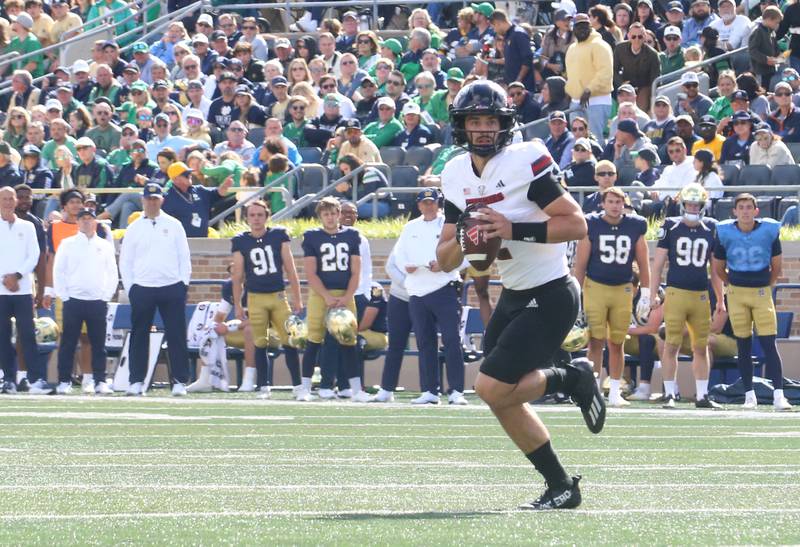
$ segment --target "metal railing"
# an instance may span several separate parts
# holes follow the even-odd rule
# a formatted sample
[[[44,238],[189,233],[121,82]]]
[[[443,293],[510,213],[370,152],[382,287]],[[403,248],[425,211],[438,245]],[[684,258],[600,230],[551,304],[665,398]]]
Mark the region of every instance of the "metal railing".
[[[370,167],[385,167],[384,163],[365,163],[349,173],[328,184],[323,183],[323,188],[319,191],[313,194],[305,194],[298,199],[289,207],[285,208],[273,215],[274,220],[279,220],[285,218],[292,218],[298,214],[303,208],[309,205],[315,200],[326,196],[334,192],[337,185],[343,182],[349,182]],[[308,166],[316,166],[325,168],[316,164],[302,164]]]
[[[122,34],[115,38],[119,41],[124,41],[129,37],[135,35],[140,32],[143,32],[136,41],[144,41],[151,36],[161,31],[174,21],[187,16],[198,10],[211,5],[210,0],[198,0],[192,4],[179,9],[173,12],[164,14],[149,22],[145,20],[141,29],[133,29]],[[125,51],[134,45],[132,41],[131,43],[121,48],[121,51]],[[147,27],[153,27],[149,31]]]
[[[720,188],[713,188],[707,189],[709,192],[720,191],[728,193],[740,193],[744,192],[757,193],[769,192],[774,193],[796,194],[800,200],[800,184],[794,185],[746,185],[724,186]],[[677,194],[684,186],[660,186],[657,184],[653,186],[614,186],[624,192],[629,193],[656,192],[670,192]],[[599,192],[598,186],[572,186],[565,189],[569,192],[579,194],[579,203],[583,204],[584,194]]]
[[[239,209],[247,206],[248,203],[259,199],[270,190],[275,188],[280,184],[286,183],[296,174],[302,172],[302,166],[297,166],[259,189],[243,201],[238,202],[212,218],[209,222],[210,225],[219,224],[221,226],[225,218]],[[248,187],[237,188],[237,191],[247,191]],[[289,197],[292,197],[289,192]]]
[[[657,96],[659,84],[667,82],[674,83],[683,74],[687,72],[694,71],[699,68],[716,63],[733,56],[746,51],[749,47],[745,46],[702,61],[690,66],[685,66],[678,70],[657,77],[651,85],[651,108],[653,107]]]

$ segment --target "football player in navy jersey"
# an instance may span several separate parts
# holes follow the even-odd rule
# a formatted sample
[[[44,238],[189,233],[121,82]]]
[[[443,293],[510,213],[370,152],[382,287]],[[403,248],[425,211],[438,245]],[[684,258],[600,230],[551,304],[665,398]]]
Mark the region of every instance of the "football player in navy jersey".
[[[681,190],[678,199],[682,217],[666,218],[659,232],[651,279],[651,294],[657,295],[664,266],[669,263],[664,307],[665,329],[665,343],[661,360],[665,391],[665,408],[675,408],[677,360],[684,332],[687,328],[691,339],[692,364],[696,385],[696,408],[719,408],[717,404],[707,398],[709,372],[708,343],[711,321],[708,289],[709,285],[708,267],[711,259],[716,231],[716,220],[703,217],[709,194],[699,183],[690,183]],[[719,277],[713,269],[711,275],[711,284],[717,304],[716,313],[724,310],[723,286]],[[634,398],[641,399],[650,394],[637,392]],[[658,296],[652,299],[652,306],[658,306]]]
[[[346,308],[356,316],[354,295],[359,285],[361,261],[359,248],[361,239],[358,230],[340,226],[341,205],[335,197],[324,197],[316,206],[316,213],[322,224],[320,228],[309,230],[304,233],[302,246],[304,253],[304,270],[311,289],[307,306],[307,323],[308,333],[307,344],[303,359],[302,386],[310,392],[312,374],[326,330],[325,324],[326,314],[329,309],[341,307]],[[357,402],[369,402],[369,396],[362,388],[358,367],[357,347],[353,345],[340,344],[340,353],[353,395],[351,400]],[[320,389],[320,398],[334,398],[332,380],[325,377]]]
[[[777,322],[772,290],[782,270],[782,249],[780,241],[780,223],[770,218],[757,218],[759,211],[755,197],[744,192],[734,198],[734,210],[735,220],[727,220],[719,223],[714,246],[714,267],[722,280],[726,283],[729,316],[737,342],[739,371],[746,391],[744,409],[753,409],[757,408],[757,399],[753,388],[752,337],[754,324],[766,359],[766,372],[774,387],[774,409],[780,411],[792,410],[784,395],[783,384],[782,362],[776,346]]]
[[[557,369],[553,361],[578,314],[579,288],[567,269],[566,242],[584,237],[587,228],[579,207],[556,179],[554,161],[541,141],[512,143],[515,112],[508,106],[506,92],[495,82],[477,81],[461,89],[450,108],[454,142],[470,152],[450,159],[441,175],[445,204],[445,220],[437,248],[437,262],[445,272],[460,268],[464,259],[462,244],[466,215],[477,215],[488,222],[479,228],[489,237],[503,240],[496,262],[504,288],[484,334],[484,360],[475,383],[476,393],[487,403],[511,439],[546,480],[547,490],[537,499],[519,508],[537,510],[574,508],[581,504],[580,477],[568,475],[551,445],[549,431],[527,402],[558,391],[572,396],[580,407],[589,430],[598,434],[605,422],[605,405],[587,359],[576,360]]]
[[[575,262],[575,276],[583,287],[583,305],[590,331],[588,357],[594,364],[595,371],[600,375],[602,364],[602,352],[607,340],[609,359],[609,404],[617,408],[630,404],[621,397],[620,384],[624,362],[623,346],[629,325],[633,296],[632,280],[634,259],[638,265],[641,287],[636,316],[645,317],[650,311],[650,283],[648,250],[644,235],[647,230],[647,220],[637,215],[624,213],[626,197],[623,191],[616,187],[610,187],[603,190],[601,204],[604,212],[591,214],[587,216],[588,234],[579,242]]]
[[[268,330],[270,326],[280,339],[294,388],[294,395],[299,400],[310,400],[310,393],[303,388],[300,377],[298,350],[290,346],[284,324],[292,312],[299,314],[302,309],[299,282],[290,246],[290,237],[285,228],[277,226],[266,227],[270,216],[270,209],[264,201],[258,200],[248,204],[246,216],[250,231],[235,236],[231,242],[233,259],[232,274],[233,302],[236,319],[249,322],[255,348],[255,365],[260,377],[258,382],[262,387],[262,399],[270,396],[267,384],[268,357],[266,349],[268,345]],[[288,279],[292,305],[290,310],[285,291],[284,272]],[[247,289],[247,309],[241,304],[244,289]]]

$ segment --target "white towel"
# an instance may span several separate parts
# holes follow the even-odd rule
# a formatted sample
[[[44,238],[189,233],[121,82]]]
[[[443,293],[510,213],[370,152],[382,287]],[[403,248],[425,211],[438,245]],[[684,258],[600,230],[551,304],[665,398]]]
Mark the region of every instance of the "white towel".
[[[226,345],[224,337],[220,336],[216,333],[213,324],[203,329],[200,344],[199,354],[203,364],[209,367],[211,383],[212,387],[224,391],[229,391],[229,381],[227,364]]]

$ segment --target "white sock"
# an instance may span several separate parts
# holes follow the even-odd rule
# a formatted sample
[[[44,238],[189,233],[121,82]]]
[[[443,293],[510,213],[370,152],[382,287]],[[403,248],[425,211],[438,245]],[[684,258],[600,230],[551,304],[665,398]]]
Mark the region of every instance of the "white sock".
[[[93,373],[84,373],[82,377],[83,378],[83,382],[86,383],[91,381],[93,382],[94,380]]]
[[[312,384],[311,383],[311,378],[302,377],[302,386],[305,390],[310,392]]]
[[[703,380],[696,380],[696,400],[700,400],[706,397],[708,393],[708,378]]]
[[[596,382],[598,389],[602,391],[602,383],[599,376],[596,378]]]
[[[665,380],[664,383],[665,395],[670,395],[675,396],[676,392],[676,383],[675,381]]]
[[[621,380],[610,379],[609,384],[609,398],[618,398],[620,395],[620,386]]]
[[[780,401],[783,399],[784,395],[784,390],[782,389],[775,389],[774,392],[774,401]]]
[[[16,382],[19,383],[23,380],[27,378],[27,371],[17,371]]]
[[[638,387],[638,391],[641,393],[650,395],[651,391],[651,385],[648,383],[640,383]]]
[[[349,379],[349,383],[350,387],[353,392],[354,396],[362,391],[361,377],[354,377]]]
[[[656,360],[654,363],[654,370],[656,369],[660,369],[662,366],[662,364],[660,360]]]
[[[243,375],[243,383],[247,383],[254,384],[256,380],[256,375],[257,371],[255,367],[245,367]]]
[[[755,391],[753,390],[748,390],[750,391],[746,391],[745,396],[746,400],[749,399],[756,399]]]

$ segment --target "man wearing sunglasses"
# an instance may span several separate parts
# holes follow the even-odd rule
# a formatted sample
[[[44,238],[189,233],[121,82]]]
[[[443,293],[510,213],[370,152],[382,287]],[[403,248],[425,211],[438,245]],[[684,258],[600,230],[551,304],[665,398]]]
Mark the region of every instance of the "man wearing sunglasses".
[[[787,82],[780,82],[775,86],[774,95],[774,100],[777,107],[766,120],[772,129],[774,134],[780,136],[784,142],[800,142],[800,112],[794,104],[792,100],[792,88]]]
[[[697,73],[693,72],[686,72],[681,77],[681,84],[683,89],[683,93],[678,95],[678,101],[675,110],[676,117],[685,114],[691,116],[695,123],[698,123],[702,117],[706,114],[713,104],[711,98],[699,92],[699,79]]]
[[[158,170],[158,165],[148,159],[144,140],[137,139],[132,142],[130,149],[130,162],[122,167],[114,181],[114,186],[120,188],[143,188],[154,176]],[[142,210],[141,195],[137,193],[122,193],[98,216],[98,220],[115,219],[120,228],[127,228],[129,216],[134,212]]]
[[[685,66],[684,51],[681,45],[681,29],[676,26],[669,25],[663,31],[663,38],[664,48],[659,54],[661,70],[661,75],[666,75],[681,69]]]
[[[614,84],[615,88],[627,83],[633,86],[637,91],[637,104],[642,110],[649,111],[650,107],[651,89],[652,82],[661,74],[661,67],[658,53],[651,47],[645,44],[645,27],[640,23],[633,23],[628,30],[628,40],[620,43],[614,49]]]

